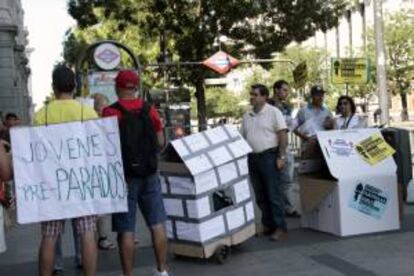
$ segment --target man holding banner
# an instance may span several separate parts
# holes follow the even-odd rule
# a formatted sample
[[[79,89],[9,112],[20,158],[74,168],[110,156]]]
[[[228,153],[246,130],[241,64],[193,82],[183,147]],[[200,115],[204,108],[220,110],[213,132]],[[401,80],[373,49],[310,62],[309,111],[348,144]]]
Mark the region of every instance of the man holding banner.
[[[134,71],[124,70],[119,72],[115,80],[115,86],[118,98],[116,103],[104,109],[103,117],[115,116],[119,119],[122,156],[128,192],[128,212],[113,214],[113,231],[118,232],[118,242],[120,250],[120,257],[124,275],[133,276],[133,265],[135,249],[134,236],[136,221],[136,210],[138,204],[151,232],[157,265],[157,270],[155,275],[168,276],[166,265],[167,253],[167,240],[165,227],[166,215],[163,203],[160,184],[157,172],[157,152],[164,143],[164,139],[161,121],[157,110],[142,99],[136,98],[139,81],[138,75]]]
[[[75,75],[72,70],[64,66],[59,65],[54,70],[52,76],[52,83],[53,89],[56,99],[48,104],[36,113],[35,118],[35,126],[62,123],[98,118],[96,113],[91,107],[83,106],[73,98],[73,92],[76,86]],[[77,217],[72,219],[77,232],[81,236],[82,250],[82,260],[84,275],[90,276],[96,275],[97,251],[95,240],[96,222],[96,215]],[[46,276],[52,275],[55,253],[55,249],[57,238],[63,233],[65,220],[52,220],[41,222],[42,234],[42,239],[39,254],[39,275]]]

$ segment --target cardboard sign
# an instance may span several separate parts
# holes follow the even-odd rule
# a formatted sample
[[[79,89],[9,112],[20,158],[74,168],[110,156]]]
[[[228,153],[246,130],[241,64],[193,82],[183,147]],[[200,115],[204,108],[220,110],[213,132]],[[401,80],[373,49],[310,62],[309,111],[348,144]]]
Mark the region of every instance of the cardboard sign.
[[[353,129],[347,130],[321,131],[317,132],[317,137],[325,159],[326,160],[330,171],[333,176],[338,179],[348,178],[353,175],[362,175],[395,174],[396,166],[394,161],[387,153],[385,157],[380,154],[382,153],[375,150],[378,147],[370,148],[367,154],[368,158],[366,161],[359,153],[367,151],[358,146],[365,140],[369,141],[373,140],[378,141],[374,144],[368,143],[369,148],[377,144],[381,152],[384,149],[383,144],[379,143],[379,139],[383,140],[381,133],[378,129],[370,128],[365,129]]]
[[[337,84],[364,84],[368,82],[369,60],[364,58],[332,58],[331,75],[332,83]]]
[[[302,226],[334,234],[340,236],[345,236],[395,230],[400,228],[398,212],[398,188],[396,171],[397,167],[393,158],[389,156],[375,165],[371,165],[361,157],[355,146],[367,140],[368,146],[365,142],[363,148],[372,156],[377,156],[370,147],[383,144],[378,142],[382,135],[378,129],[370,128],[368,129],[360,129],[329,131],[322,131],[317,133],[317,138],[322,150],[324,159],[328,165],[329,175],[325,170],[323,174],[306,174],[300,176],[300,189],[302,204],[302,212],[301,222]]]
[[[359,183],[355,186],[354,193],[349,201],[349,207],[350,207],[360,212],[377,219],[381,219],[387,205],[388,199],[388,195],[383,191],[381,189],[368,184]]]
[[[91,72],[88,76],[88,94],[92,96],[92,95],[97,94],[101,94],[105,95],[108,99],[109,103],[113,103],[117,101],[117,97],[115,89],[115,78],[119,71],[97,71],[95,72]]]
[[[356,150],[363,159],[364,160],[371,165],[375,165],[385,159],[393,155],[396,151],[389,145],[388,145],[382,136],[377,134],[375,134],[357,144],[355,147]]]
[[[28,223],[77,217],[96,214],[103,214],[127,211],[127,194],[120,148],[119,131],[116,118],[107,118],[82,122],[76,122],[46,126],[13,128],[11,132],[14,171],[17,202],[17,214],[19,223]]]

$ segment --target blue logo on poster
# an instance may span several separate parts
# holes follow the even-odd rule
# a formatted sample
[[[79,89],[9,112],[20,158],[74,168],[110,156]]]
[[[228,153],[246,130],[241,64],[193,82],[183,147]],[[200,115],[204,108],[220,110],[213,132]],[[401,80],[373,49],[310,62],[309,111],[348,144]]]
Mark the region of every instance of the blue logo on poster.
[[[349,207],[353,208],[360,212],[377,219],[381,219],[382,215],[384,214],[388,199],[387,194],[383,191],[373,186],[366,184],[359,183],[355,188],[354,193],[351,198],[349,202]]]

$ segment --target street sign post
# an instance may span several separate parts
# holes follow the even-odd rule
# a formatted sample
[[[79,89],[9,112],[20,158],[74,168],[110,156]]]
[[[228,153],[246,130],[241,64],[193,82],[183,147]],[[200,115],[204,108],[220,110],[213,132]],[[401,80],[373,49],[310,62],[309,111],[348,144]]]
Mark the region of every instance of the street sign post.
[[[364,84],[368,82],[369,78],[368,74],[370,65],[368,59],[364,58],[331,58],[331,79],[333,84]]]
[[[293,71],[293,76],[296,88],[302,88],[306,83],[308,76],[308,74],[307,65],[305,61],[297,65]]]

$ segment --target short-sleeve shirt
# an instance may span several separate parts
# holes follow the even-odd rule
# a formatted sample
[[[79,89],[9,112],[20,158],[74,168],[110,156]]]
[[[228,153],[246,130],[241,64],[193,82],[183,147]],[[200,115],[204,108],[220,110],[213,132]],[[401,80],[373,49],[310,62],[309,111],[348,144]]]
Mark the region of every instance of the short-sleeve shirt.
[[[141,110],[144,104],[144,100],[139,98],[134,98],[136,99],[119,99],[118,102],[120,104],[126,109],[130,111],[137,111]],[[153,125],[156,133],[161,132],[162,130],[162,123],[158,112],[154,106],[151,106],[149,111],[149,115]],[[122,119],[122,112],[110,106],[107,107],[103,109],[103,117],[117,116],[118,120]]]
[[[252,110],[247,112],[243,115],[243,119],[241,133],[248,143],[252,148],[254,153],[259,153],[272,148],[276,148],[278,145],[278,139],[277,132],[287,128],[282,112],[277,108],[273,106],[266,103],[262,109],[257,114]]]
[[[344,117],[342,116],[335,118],[335,129],[350,129],[363,128],[367,126],[366,123],[366,121],[361,117],[355,114],[351,117]]]
[[[286,124],[289,131],[291,131],[293,127],[292,113],[292,109],[290,105],[286,103],[279,103],[281,104],[273,103],[275,104],[269,103],[271,104],[279,109],[282,113],[285,119]]]
[[[308,136],[312,136],[316,135],[316,131],[324,130],[324,124],[326,117],[332,117],[332,114],[328,108],[324,106],[320,108],[316,108],[310,104],[299,110],[296,118],[296,122],[299,129],[303,128],[307,129],[304,131],[307,132]]]
[[[72,99],[66,100],[54,100],[42,108],[35,114],[34,121],[34,125],[41,125],[61,123],[75,121],[87,120],[92,119],[98,118],[98,116],[94,109],[88,106],[82,104],[77,101]]]

